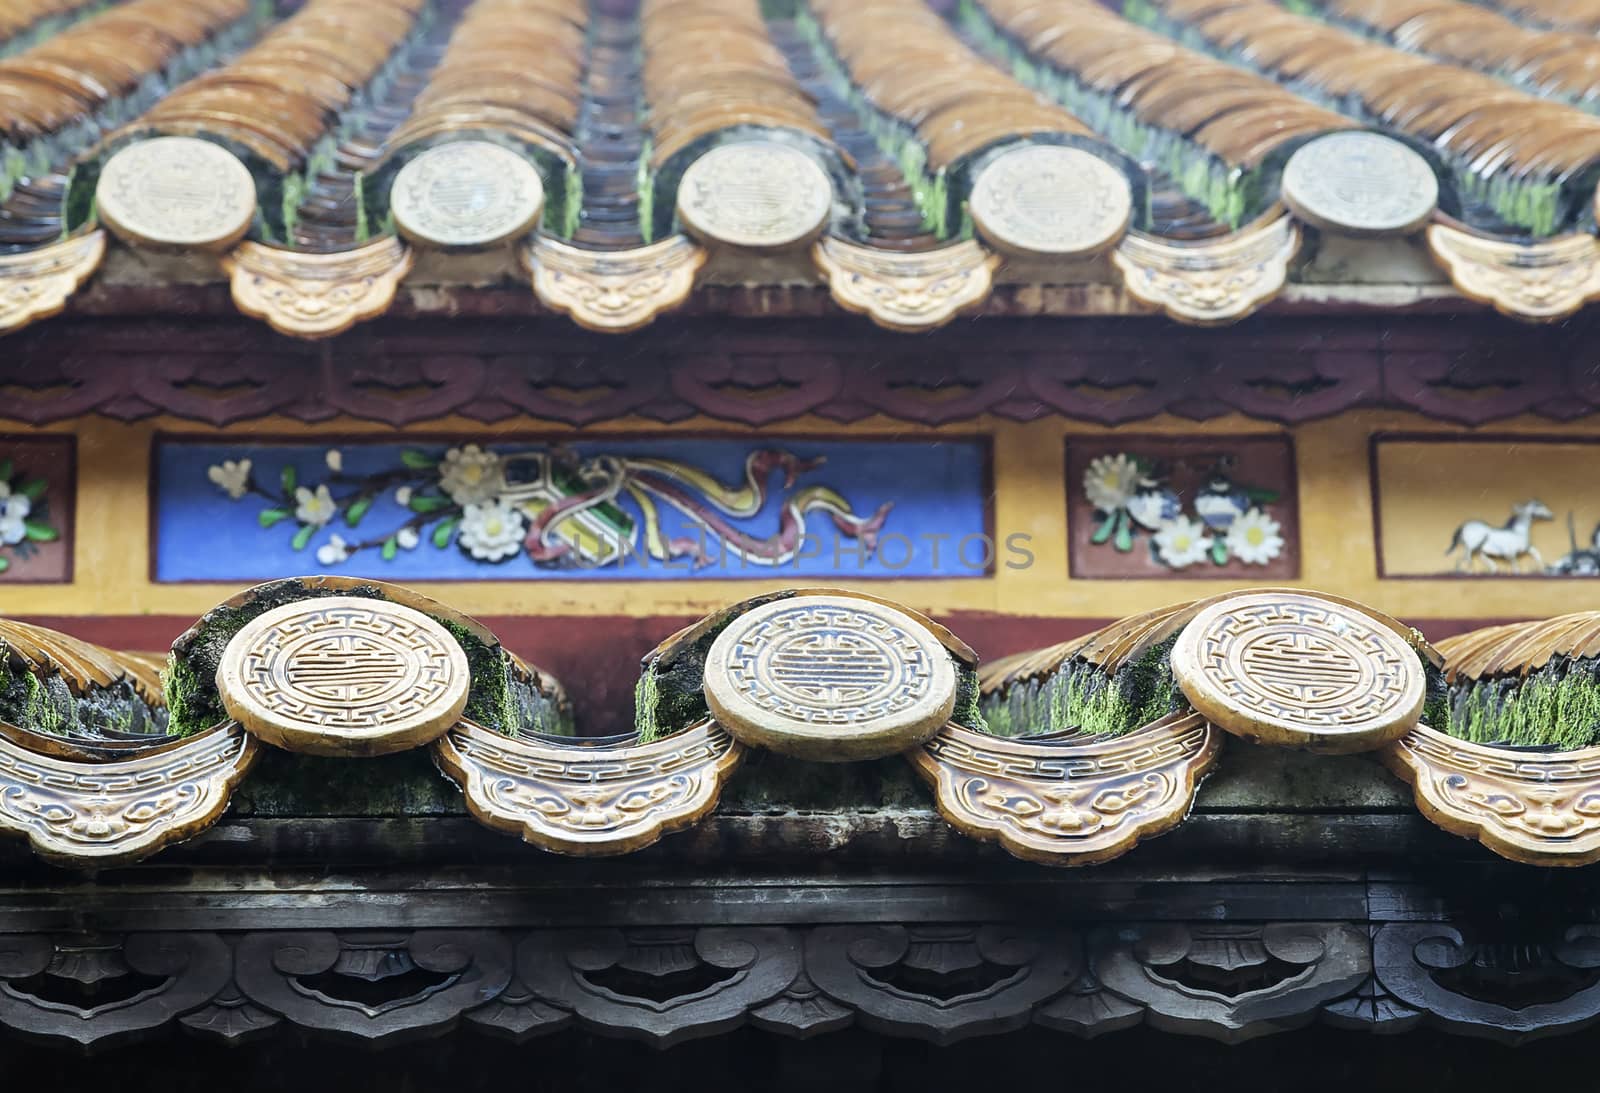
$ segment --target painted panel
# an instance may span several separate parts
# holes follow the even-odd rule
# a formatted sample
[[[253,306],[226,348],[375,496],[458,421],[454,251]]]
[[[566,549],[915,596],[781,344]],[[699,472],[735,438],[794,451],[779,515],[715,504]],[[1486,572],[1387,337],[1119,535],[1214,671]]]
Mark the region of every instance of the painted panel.
[[[1600,577],[1600,491],[1595,488],[1592,468],[1600,454],[1600,443],[1586,439],[1515,436],[1487,436],[1466,440],[1424,435],[1375,437],[1372,448],[1372,474],[1380,577]]]
[[[1124,436],[1096,441],[1070,440],[1067,447],[1067,472],[1070,573],[1075,579],[1184,578],[1293,579],[1299,576],[1300,540],[1295,465],[1290,441],[1284,437],[1236,437],[1209,435],[1189,438]]]
[[[0,583],[66,583],[72,580],[75,489],[75,441],[69,436],[41,436],[25,437],[0,435]]]
[[[238,438],[220,442],[165,436],[155,440],[152,575],[158,581],[254,581],[323,570],[398,581],[544,579],[643,580],[789,577],[818,579],[982,577],[993,568],[988,501],[991,496],[988,443],[980,440],[872,441],[769,438],[609,438],[562,446],[512,440],[482,443],[427,436],[395,441]]]

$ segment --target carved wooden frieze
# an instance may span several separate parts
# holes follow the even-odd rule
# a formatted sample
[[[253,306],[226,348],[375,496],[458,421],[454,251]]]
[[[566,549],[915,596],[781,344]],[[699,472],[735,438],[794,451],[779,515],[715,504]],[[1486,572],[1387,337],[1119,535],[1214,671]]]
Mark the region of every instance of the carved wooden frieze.
[[[1580,866],[1600,861],[1600,746],[1565,752],[1537,752],[1473,743],[1419,725],[1380,754],[1387,768],[1413,786],[1418,808],[1442,829],[1478,841],[1501,856],[1527,864]]]
[[[1530,243],[1518,243],[1482,237],[1445,224],[1433,224],[1426,234],[1431,252],[1463,295],[1489,305],[1506,316],[1551,323],[1571,315],[1600,294],[1600,244],[1592,234],[1578,233]]]
[[[531,275],[535,293],[547,308],[570,315],[581,327],[608,333],[628,332],[649,324],[658,315],[682,305],[693,288],[696,275],[707,259],[706,251],[680,234],[642,247],[620,251],[590,251],[540,236],[521,252],[521,260]]]
[[[1274,298],[1287,284],[1289,263],[1300,249],[1300,229],[1285,215],[1218,238],[1195,243],[1171,242],[1139,232],[1128,232],[1112,253],[1112,260],[1122,274],[1126,288],[1137,299],[1159,309],[1178,321],[1200,325],[1230,323],[1246,316]]]
[[[1007,925],[862,925],[818,926],[807,937],[806,966],[811,979],[827,996],[856,1009],[860,1023],[877,1030],[947,1044],[975,1035],[999,1033],[1025,1026],[1037,1004],[1068,989],[1084,966],[1078,939],[1064,930],[1043,930]]]
[[[16,330],[34,321],[59,314],[65,307],[67,300],[98,267],[105,253],[105,233],[94,230],[39,248],[0,256],[0,333]]]
[[[1271,590],[1222,597],[1200,611],[1183,630],[1171,652],[1172,671],[1194,708],[1225,730],[1253,741],[1333,752],[1366,751],[1391,742],[1418,722],[1424,705],[1426,680],[1422,662],[1410,640],[1391,623],[1346,602],[1313,593]]]
[[[1544,936],[1525,927],[1510,934],[1491,936],[1445,923],[1387,923],[1376,930],[1372,940],[1373,969],[1378,982],[1399,1003],[1427,1015],[1428,1020],[1456,1032],[1514,1043],[1585,1028],[1600,1020],[1600,926],[1585,924],[1553,929]]]
[[[217,686],[228,713],[255,736],[289,750],[319,755],[366,756],[386,754],[431,742],[458,721],[469,697],[470,671],[463,647],[442,625],[409,606],[368,597],[332,596],[297,601],[269,610],[245,625],[227,644],[217,672]]]
[[[622,854],[648,846],[667,834],[694,824],[714,808],[725,779],[742,759],[743,747],[715,722],[707,721],[651,743],[596,747],[508,736],[463,720],[435,744],[435,759],[443,772],[462,787],[470,811],[485,825],[512,834],[553,852],[590,856]]]
[[[936,329],[967,310],[981,306],[992,290],[993,275],[1001,259],[971,240],[925,252],[894,252],[865,247],[828,235],[813,247],[813,259],[819,272],[826,278],[834,301],[847,310],[868,315],[876,324],[891,330],[915,332]]]
[[[237,946],[235,980],[242,994],[265,1011],[283,1016],[302,1027],[372,1044],[381,1044],[404,1037],[449,1030],[467,1008],[494,998],[506,988],[512,975],[510,939],[497,931],[440,929],[409,931],[296,931],[251,933],[242,938]]]
[[[1321,1003],[1334,1000],[1358,987],[1372,971],[1366,930],[1353,924],[1308,922],[1267,925],[1195,924],[1132,925],[1098,932],[1090,942],[1090,966],[1098,981],[1115,994],[1146,1007],[1146,1021],[1159,1028],[1233,1042],[1310,1023]]]
[[[238,725],[229,723],[198,736],[147,750],[129,759],[106,762],[87,762],[36,753],[0,733],[0,829],[26,836],[37,855],[60,864],[82,868],[102,868],[136,861],[209,827],[226,809],[230,795],[256,757],[257,745]]]
[[[1017,857],[1049,865],[1089,865],[1120,857],[1142,840],[1172,829],[1188,814],[1201,780],[1215,766],[1222,736],[1197,713],[1176,714],[1122,736],[1074,742],[1005,738],[979,733],[951,724],[924,746],[906,754],[914,769],[933,787],[940,812],[957,829],[972,837],[997,842]]]
[[[201,1007],[227,987],[232,960],[228,944],[216,932],[145,932],[111,936],[88,934],[69,935],[21,934],[0,935],[0,1025],[34,1036],[63,1040],[82,1046],[105,1046],[140,1037],[169,1024],[176,1016]]]
[[[746,1022],[748,1011],[775,998],[791,986],[802,968],[801,939],[795,931],[771,927],[709,927],[543,931],[530,935],[516,949],[516,971],[542,999],[575,1015],[580,1024],[664,1046],[732,1029]]]
[[[283,250],[252,242],[242,243],[224,259],[235,305],[247,315],[267,321],[277,332],[303,338],[322,338],[340,334],[357,323],[380,315],[391,306],[399,285],[413,264],[413,252],[391,236],[349,251],[321,254]]]

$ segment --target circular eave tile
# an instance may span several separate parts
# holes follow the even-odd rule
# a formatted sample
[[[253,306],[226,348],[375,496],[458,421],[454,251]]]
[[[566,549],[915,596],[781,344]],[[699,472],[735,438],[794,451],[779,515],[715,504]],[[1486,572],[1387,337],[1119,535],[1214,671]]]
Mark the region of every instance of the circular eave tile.
[[[214,143],[193,137],[163,136],[133,143],[118,150],[104,163],[95,190],[99,218],[124,241],[140,246],[221,250],[232,246],[249,231],[257,208],[256,188],[249,170],[235,155]]]
[[[330,756],[372,756],[403,750],[432,741],[459,722],[468,697],[471,673],[462,647],[443,626],[416,610],[395,603],[363,597],[337,596],[300,600],[266,612],[243,627],[226,646],[215,680],[228,715],[260,739],[291,751]]]
[[[484,248],[523,236],[538,224],[545,197],[542,181],[535,167],[516,152],[489,141],[455,141],[431,148],[410,160],[396,175],[389,194],[397,232],[415,244],[440,248]]]
[[[1232,596],[1201,610],[1181,633],[1171,653],[1172,672],[1193,707],[1217,726],[1237,736],[1265,743],[1336,752],[1368,751],[1394,741],[1418,723],[1424,705],[1426,681],[1420,657],[1402,634],[1356,607],[1309,593],[1273,591]]]
[[[787,145],[769,141],[750,141],[718,146],[698,158],[684,171],[677,193],[677,213],[686,230],[709,243],[761,250],[784,250],[810,241],[826,226],[833,203],[832,186],[825,171],[812,157]]]
[[[1433,169],[1423,157],[1400,141],[1375,132],[1354,131],[1333,133],[1312,140],[1295,151],[1284,168],[1280,193],[1285,204],[1301,219],[1317,227],[1342,234],[1362,236],[1406,235],[1417,230],[1429,220],[1437,205],[1440,190]]]
[[[712,715],[740,741],[814,761],[860,761],[900,752],[931,738],[949,721],[955,706],[957,678],[953,659],[936,635],[901,611],[875,602],[848,597],[819,595],[787,598],[756,607],[735,619],[712,643],[705,664],[704,693]]]
[[[1082,149],[1052,145],[1030,145],[1002,152],[981,171],[970,190],[968,205],[975,228],[996,248],[1021,256],[1057,258],[1089,257],[1114,244],[1126,232],[1132,213],[1132,188],[1118,168]]]

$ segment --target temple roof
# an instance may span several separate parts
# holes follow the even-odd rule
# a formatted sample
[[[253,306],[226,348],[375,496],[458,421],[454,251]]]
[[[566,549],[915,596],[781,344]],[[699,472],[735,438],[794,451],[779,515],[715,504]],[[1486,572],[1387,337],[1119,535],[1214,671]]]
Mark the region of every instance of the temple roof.
[[[1466,299],[1527,319],[1563,318],[1600,291],[1593,195],[1600,167],[1595,11],[1558,1],[1338,0],[1281,4],[1268,0],[883,0],[867,5],[809,0],[470,0],[247,4],[239,0],[133,0],[109,5],[21,0],[0,11],[0,331],[60,312],[76,292],[97,312],[130,285],[193,294],[226,283],[234,306],[292,335],[326,337],[430,292],[502,294],[530,281],[538,306],[602,331],[632,330],[692,297],[761,292],[766,313],[814,309],[809,293],[896,330],[928,330],[963,312],[1154,313],[1196,323],[1228,323],[1274,301],[1381,308]],[[1026,303],[1060,286],[1072,289],[1068,303]]]

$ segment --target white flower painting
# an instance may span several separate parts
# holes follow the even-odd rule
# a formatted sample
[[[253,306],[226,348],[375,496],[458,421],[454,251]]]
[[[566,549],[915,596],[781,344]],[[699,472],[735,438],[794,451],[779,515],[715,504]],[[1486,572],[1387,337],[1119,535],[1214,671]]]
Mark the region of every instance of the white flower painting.
[[[1083,467],[1081,486],[1093,523],[1088,546],[1131,557],[1147,556],[1150,566],[1173,573],[1230,565],[1265,568],[1284,556],[1290,545],[1285,525],[1275,511],[1282,493],[1244,480],[1238,471],[1238,459],[1232,452],[1161,456],[1152,452],[1178,449],[1170,442],[1147,451],[1129,450],[1098,454]]]

